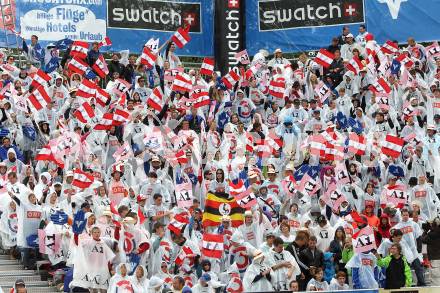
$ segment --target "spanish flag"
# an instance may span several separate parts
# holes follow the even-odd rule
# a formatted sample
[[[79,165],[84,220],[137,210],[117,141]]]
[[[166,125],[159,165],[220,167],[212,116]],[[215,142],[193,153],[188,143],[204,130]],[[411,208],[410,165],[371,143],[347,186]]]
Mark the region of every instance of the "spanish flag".
[[[231,219],[232,226],[237,227],[243,224],[244,217],[243,214],[245,210],[239,206],[234,198],[230,199],[219,195],[208,193],[206,197],[205,205],[205,209],[203,215],[202,223],[204,227],[213,226],[217,226],[221,224],[221,219],[223,215],[229,215]]]

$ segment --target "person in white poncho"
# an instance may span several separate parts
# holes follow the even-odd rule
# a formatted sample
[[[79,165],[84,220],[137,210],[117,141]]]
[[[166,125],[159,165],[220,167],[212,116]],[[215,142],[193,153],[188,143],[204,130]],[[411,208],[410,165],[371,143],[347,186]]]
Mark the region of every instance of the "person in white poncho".
[[[274,289],[272,281],[275,277],[274,272],[270,266],[267,261],[267,257],[260,251],[255,251],[253,260],[251,265],[247,269],[244,275],[243,280],[243,287],[245,292],[254,292],[273,291]]]
[[[75,255],[73,280],[70,285],[72,289],[74,287],[88,288],[92,292],[106,292],[108,287],[110,278],[109,263],[114,259],[115,255],[105,242],[100,239],[101,233],[100,229],[94,226],[91,230],[91,239],[83,239],[79,240],[78,233],[74,235],[74,240],[77,247]]]

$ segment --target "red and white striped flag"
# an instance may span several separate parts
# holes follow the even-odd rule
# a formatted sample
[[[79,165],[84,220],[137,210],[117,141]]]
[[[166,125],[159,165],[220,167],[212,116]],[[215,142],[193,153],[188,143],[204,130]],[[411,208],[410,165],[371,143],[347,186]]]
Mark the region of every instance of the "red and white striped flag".
[[[238,181],[235,185],[232,180],[229,182],[229,193],[234,196],[244,192],[246,191],[246,188],[242,179],[238,179]]]
[[[361,61],[358,57],[354,56],[348,63],[346,68],[351,71],[356,75],[361,71],[364,66]]]
[[[177,235],[180,235],[182,231],[181,231],[184,226],[189,223],[189,221],[188,216],[180,214],[176,214],[172,220],[170,222],[168,226],[168,229]]]
[[[184,28],[181,27],[176,31],[172,37],[172,41],[180,48],[183,48],[191,39],[190,35],[189,34],[189,26],[188,26]]]
[[[190,92],[192,88],[192,82],[191,78],[188,74],[181,72],[179,73],[178,73],[173,82],[172,87],[171,89],[174,91],[186,92]]]
[[[168,161],[172,167],[176,167],[180,162],[180,164],[184,164],[188,163],[188,160],[186,156],[186,152],[182,149],[176,152],[171,150],[166,149],[164,155],[164,159]]]
[[[388,40],[381,48],[380,50],[384,53],[387,54],[394,54],[398,52],[399,52],[399,50],[398,45],[393,42]]]
[[[325,152],[324,159],[330,161],[339,161],[344,159],[344,154],[345,156],[344,150],[344,146],[340,145],[335,145],[329,142],[326,142],[326,148]]]
[[[315,92],[316,94],[319,98],[322,104],[323,103],[324,103],[332,93],[330,88],[322,81],[320,81],[315,88]]]
[[[72,185],[77,187],[83,189],[90,187],[93,183],[94,181],[94,177],[92,174],[83,172],[83,171],[79,169],[75,169],[74,172],[74,178],[72,182]]]
[[[81,106],[74,112],[74,115],[80,122],[85,123],[89,123],[95,116],[94,110],[91,105],[87,102],[83,102]]]
[[[205,233],[203,234],[202,249],[202,254],[207,257],[220,259],[222,257],[224,249],[224,235],[222,234],[214,234]]]
[[[349,138],[348,151],[349,153],[357,155],[363,155],[365,154],[366,146],[366,140],[364,136],[356,134],[357,133],[352,132],[349,134]]]
[[[236,56],[234,56],[237,61],[238,62],[242,64],[250,64],[250,59],[246,49],[244,50],[239,52],[234,55]]]
[[[124,109],[116,108],[113,114],[113,125],[118,126],[126,122],[130,119],[130,113]]]
[[[61,161],[56,159],[51,150],[50,146],[47,145],[43,147],[35,157],[35,160],[38,161],[50,161],[56,164],[61,168],[64,168],[64,163]]]
[[[386,139],[382,142],[381,147],[382,153],[386,155],[390,156],[394,158],[398,158],[400,155],[402,151],[404,143],[404,141],[402,138],[391,135],[386,135]]]
[[[192,102],[194,108],[197,108],[205,106],[210,105],[210,101],[209,92],[207,88],[206,87],[197,85],[198,86],[194,86],[192,90],[190,95]]]
[[[240,76],[232,69],[223,77],[222,76],[222,81],[228,89],[232,89],[236,82],[237,82],[240,80]]]
[[[269,84],[269,94],[273,96],[274,97],[281,99],[284,98],[286,86],[286,84],[284,80],[274,81],[276,80],[271,80]]]
[[[163,93],[160,87],[156,87],[152,92],[149,97],[147,101],[147,105],[151,107],[155,110],[159,112],[163,109]]]
[[[88,64],[84,61],[76,57],[72,58],[67,67],[70,70],[81,75],[84,75],[88,68]]]
[[[321,157],[325,155],[326,148],[326,139],[321,135],[314,135],[310,137],[310,152],[313,156],[314,155]]]
[[[102,78],[104,78],[109,74],[109,70],[106,62],[103,56],[104,55],[100,55],[96,61],[93,65],[92,68],[95,72],[97,74]]]
[[[38,69],[38,70],[35,74],[31,83],[31,86],[35,89],[41,86],[47,86],[49,81],[51,80],[51,77],[42,70],[40,69]]]
[[[113,120],[114,114],[112,113],[104,113],[102,117],[99,121],[99,123],[95,125],[94,130],[109,130],[114,124],[114,118]]]
[[[38,111],[46,107],[48,105],[47,104],[51,103],[51,100],[44,86],[40,86],[35,90],[31,93],[29,94],[28,99],[28,100],[35,110]]]
[[[352,243],[355,253],[360,253],[367,252],[373,249],[377,249],[376,245],[374,231],[371,226],[368,226],[360,230],[352,236]]]
[[[440,56],[440,46],[438,42],[435,42],[430,45],[431,46],[426,47],[427,57],[429,58],[433,58],[439,56]]]
[[[176,264],[179,266],[181,266],[185,260],[189,255],[194,255],[194,253],[190,247],[188,246],[183,246],[180,251],[180,252],[176,258],[175,260],[175,264]],[[190,267],[192,266],[193,262],[192,258],[188,260],[190,265],[191,263]]]
[[[213,59],[206,57],[205,57],[201,66],[200,73],[200,74],[209,76],[213,74],[214,71],[214,67],[215,63],[214,59]]]
[[[146,65],[148,69],[149,68],[152,68],[154,65],[157,59],[157,54],[153,53],[151,49],[148,47],[144,47],[143,51],[140,58],[141,64]]]
[[[95,95],[95,99],[96,103],[103,107],[105,107],[110,98],[110,96],[108,92],[107,92],[103,89],[98,86],[97,85]]]
[[[395,59],[406,67],[409,68],[413,67],[414,63],[411,58],[407,55],[403,53],[402,53]]]
[[[71,48],[70,55],[70,56],[79,58],[84,59],[87,57],[89,46],[88,42],[80,41],[74,41]]]
[[[388,94],[391,92],[391,88],[387,82],[382,76],[381,78],[377,79],[376,82],[369,87],[370,90],[377,93],[384,93]]]
[[[103,41],[99,42],[98,47],[100,48],[104,46],[112,46],[112,42],[110,38],[107,36],[106,36]]]
[[[262,65],[261,63],[255,63],[255,64],[250,67],[250,68],[246,70],[245,75],[246,80],[250,80],[252,77],[256,77],[255,76],[260,69]]]
[[[325,49],[321,49],[318,53],[314,60],[317,63],[326,68],[330,67],[334,59],[334,55],[330,52]]]
[[[77,91],[76,96],[79,97],[87,99],[94,97],[96,93],[97,85],[93,82],[85,78],[84,78],[79,86]]]

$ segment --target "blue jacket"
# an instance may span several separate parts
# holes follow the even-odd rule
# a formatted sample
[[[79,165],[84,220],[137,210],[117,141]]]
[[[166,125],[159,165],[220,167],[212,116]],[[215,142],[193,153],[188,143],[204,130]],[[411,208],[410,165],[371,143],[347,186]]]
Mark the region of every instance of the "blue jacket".
[[[3,161],[7,159],[7,153],[10,148],[13,148],[16,154],[16,158],[21,161],[24,162],[24,157],[22,153],[17,146],[11,144],[9,148],[6,148],[3,146],[0,147],[0,159]]]

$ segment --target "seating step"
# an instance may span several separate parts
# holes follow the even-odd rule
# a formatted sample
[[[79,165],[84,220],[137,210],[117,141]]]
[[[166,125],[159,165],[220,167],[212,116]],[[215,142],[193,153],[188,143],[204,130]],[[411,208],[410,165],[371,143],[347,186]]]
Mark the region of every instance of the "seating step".
[[[46,281],[34,281],[26,282],[26,280],[24,280],[27,288],[34,287],[46,287],[48,286],[48,282]],[[16,279],[20,278],[19,276],[12,281],[0,281],[0,287],[9,287],[11,288],[15,283]]]

